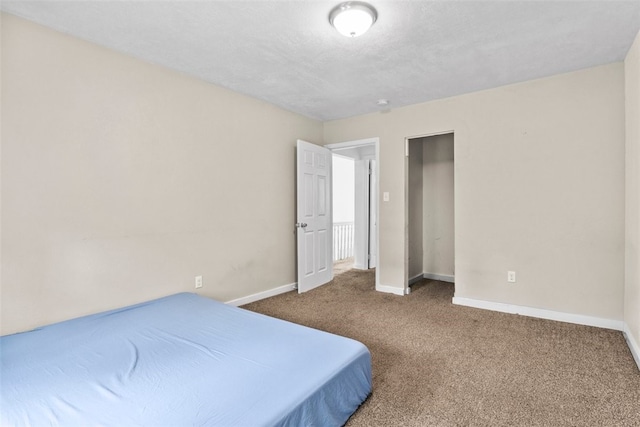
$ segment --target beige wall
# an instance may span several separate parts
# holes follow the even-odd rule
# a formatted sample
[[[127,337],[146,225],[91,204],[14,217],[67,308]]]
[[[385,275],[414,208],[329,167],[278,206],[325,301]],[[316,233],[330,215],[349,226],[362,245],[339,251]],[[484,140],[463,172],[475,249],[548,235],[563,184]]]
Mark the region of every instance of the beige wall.
[[[2,334],[180,291],[193,291],[193,276],[204,275],[203,294],[225,301],[295,281],[294,198],[294,146],[297,138],[321,142],[322,124],[229,91],[86,43],[2,14],[2,145],[1,174]],[[638,221],[637,162],[638,143],[638,40],[624,64],[614,64],[370,115],[324,123],[325,143],[380,137],[380,192],[390,191],[390,202],[380,202],[379,276],[381,285],[404,288],[408,273],[405,263],[405,137],[456,131],[456,296],[622,320],[624,290],[625,320],[639,342]],[[627,269],[624,283],[624,75],[627,97]],[[518,284],[506,285],[506,270],[517,270]]]
[[[182,291],[194,291],[194,275],[204,275],[202,294],[224,301],[295,282],[294,195],[296,138],[321,142],[322,124],[247,97],[46,29],[18,18],[2,14],[2,334],[84,314]]]
[[[423,264],[423,205],[423,145],[421,140],[415,141],[409,141],[409,155],[407,159],[408,171],[407,195],[408,217],[408,274],[409,280],[424,273]]]
[[[405,268],[404,140],[408,137],[455,131],[455,175],[455,252],[456,296],[592,316],[620,321],[623,315],[624,253],[624,71],[622,62],[398,109],[383,114],[372,114],[324,123],[325,144],[371,137],[380,137],[380,192],[390,192],[390,202],[381,202],[379,219],[380,235],[379,272],[381,285],[403,288],[407,275]],[[518,283],[514,285],[506,282],[507,270],[516,270]]]
[[[639,250],[640,230],[640,177],[639,170],[640,148],[640,33],[639,33],[625,60],[626,128],[626,230],[625,238],[626,242],[625,296],[624,319],[628,329],[637,345],[640,345],[640,254]]]
[[[423,138],[423,185],[424,189],[423,204],[423,244],[424,248],[423,269],[424,273],[448,276],[454,276],[454,236],[454,134],[447,134]]]

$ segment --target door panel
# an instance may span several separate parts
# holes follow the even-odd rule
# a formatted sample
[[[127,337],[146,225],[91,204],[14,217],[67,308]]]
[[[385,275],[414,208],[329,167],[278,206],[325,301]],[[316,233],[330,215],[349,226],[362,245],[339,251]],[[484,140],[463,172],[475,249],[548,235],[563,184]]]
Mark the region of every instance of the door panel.
[[[300,233],[303,233],[304,243],[304,253],[303,257],[304,261],[304,266],[303,270],[305,278],[314,274],[314,232],[306,232],[302,230]]]
[[[318,254],[318,272],[322,272],[328,269],[327,262],[327,255],[326,251],[320,251]],[[321,248],[328,246],[332,246],[327,244],[328,234],[329,234],[326,229],[322,230],[318,230],[318,246]]]
[[[327,202],[326,197],[326,191],[328,186],[327,181],[328,183],[327,177],[323,176],[318,176],[318,199],[317,197],[318,205],[318,209],[317,213],[319,217],[324,217],[327,215],[326,202]]]
[[[313,197],[308,197],[308,196],[304,198],[304,214],[303,212],[304,219],[308,219],[313,217],[314,205],[314,201]],[[314,178],[312,174],[304,174],[304,195],[312,195],[314,190],[313,189],[313,182]]]

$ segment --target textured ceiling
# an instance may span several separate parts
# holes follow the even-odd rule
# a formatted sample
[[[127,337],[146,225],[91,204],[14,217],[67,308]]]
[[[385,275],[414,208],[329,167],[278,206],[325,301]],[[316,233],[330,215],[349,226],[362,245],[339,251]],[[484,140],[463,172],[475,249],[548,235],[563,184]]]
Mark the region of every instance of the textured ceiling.
[[[388,109],[623,60],[640,26],[640,1],[409,1],[369,0],[378,12],[378,20],[368,33],[358,38],[345,38],[328,24],[328,13],[339,1],[294,0],[290,1],[176,1],[10,1],[2,0],[2,10],[66,33],[264,100],[289,110],[320,120],[341,118],[378,111],[376,101],[382,97],[391,100]]]

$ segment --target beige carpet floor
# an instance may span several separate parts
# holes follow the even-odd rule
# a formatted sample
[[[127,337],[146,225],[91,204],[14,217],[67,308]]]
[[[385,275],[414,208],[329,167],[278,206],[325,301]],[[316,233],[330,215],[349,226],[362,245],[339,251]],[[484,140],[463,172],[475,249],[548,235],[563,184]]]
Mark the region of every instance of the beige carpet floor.
[[[374,271],[351,270],[336,276],[331,283],[302,295],[291,292],[243,306],[248,309],[359,340],[371,350],[373,369],[373,394],[347,422],[347,427],[364,426],[640,426],[640,374],[621,332],[488,311],[452,305],[453,284],[425,280],[412,286],[412,293],[404,297],[374,292]]]
[[[342,274],[343,273],[354,268],[354,257],[350,257],[342,260],[336,261],[333,264],[333,269],[334,275]]]

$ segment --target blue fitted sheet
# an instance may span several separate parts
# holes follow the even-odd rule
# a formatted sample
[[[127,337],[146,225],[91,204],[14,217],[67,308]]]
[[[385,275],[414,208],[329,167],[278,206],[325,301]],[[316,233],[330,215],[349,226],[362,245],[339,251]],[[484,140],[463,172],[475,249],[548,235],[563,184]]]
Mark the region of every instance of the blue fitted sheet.
[[[338,426],[343,424],[371,392],[371,372],[370,353],[364,345],[356,341],[230,306],[189,293],[182,293],[141,304],[62,322],[27,332],[0,337],[1,425],[118,425],[177,426],[182,425],[253,426]]]

